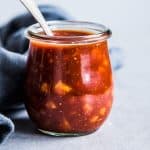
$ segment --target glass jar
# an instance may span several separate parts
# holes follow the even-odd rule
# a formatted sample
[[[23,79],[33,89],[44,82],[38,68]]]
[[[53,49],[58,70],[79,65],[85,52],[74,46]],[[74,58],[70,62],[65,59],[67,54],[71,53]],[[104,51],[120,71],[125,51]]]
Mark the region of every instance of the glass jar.
[[[27,66],[26,83],[25,87],[26,99],[25,104],[30,117],[40,131],[47,134],[57,136],[76,136],[89,134],[97,130],[102,124],[109,114],[112,105],[113,95],[113,86],[112,73],[107,44],[107,39],[111,36],[111,31],[104,26],[99,24],[87,22],[65,21],[48,21],[49,28],[53,31],[53,36],[46,36],[38,24],[32,26],[27,29],[27,38],[30,40],[29,51]]]

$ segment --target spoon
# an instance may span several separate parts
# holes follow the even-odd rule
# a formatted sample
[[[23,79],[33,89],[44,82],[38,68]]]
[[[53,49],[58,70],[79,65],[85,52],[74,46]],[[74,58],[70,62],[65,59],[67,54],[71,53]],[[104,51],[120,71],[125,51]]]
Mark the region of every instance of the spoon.
[[[52,31],[50,31],[50,30],[46,22],[46,21],[43,16],[36,4],[33,0],[20,0],[21,2],[25,7],[33,16],[37,21],[43,29],[46,35],[51,36],[53,35]]]

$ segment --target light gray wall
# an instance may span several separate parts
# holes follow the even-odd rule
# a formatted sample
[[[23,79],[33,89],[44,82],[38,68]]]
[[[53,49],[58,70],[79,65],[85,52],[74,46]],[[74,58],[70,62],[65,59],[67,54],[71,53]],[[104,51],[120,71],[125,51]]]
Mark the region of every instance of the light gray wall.
[[[71,150],[69,149],[94,150],[112,150],[150,150],[150,121],[149,117],[150,111],[150,66],[149,68],[150,61],[149,56],[150,58],[150,0],[42,0],[38,2],[46,2],[60,5],[79,20],[83,20],[94,21],[108,25],[112,29],[113,33],[111,45],[117,45],[123,49],[125,58],[125,63],[124,67],[114,75],[117,79],[115,83],[116,88],[113,109],[109,118],[100,132],[90,136],[77,138],[47,138],[47,136],[41,136],[34,133],[27,132],[32,130],[29,125],[25,130],[17,129],[19,130],[10,139],[3,150],[11,150],[13,146],[13,150],[20,149],[24,150],[28,148],[29,150],[52,149]],[[19,2],[19,0],[1,0],[0,7],[0,24],[5,22],[12,16],[13,16],[25,10],[24,9]]]
[[[134,55],[134,50],[139,53],[139,57],[143,55],[143,48],[145,52],[145,53],[149,55],[150,44],[149,45],[150,33],[150,21],[149,17],[150,11],[149,7],[150,5],[150,1],[148,0],[35,0],[39,3],[46,3],[59,5],[65,9],[77,19],[80,20],[84,20],[93,21],[105,24],[111,28],[113,32],[113,37],[111,41],[111,45],[117,45],[121,46],[121,47],[131,54],[127,58],[131,57],[131,60]],[[5,22],[10,18],[15,15],[25,10],[23,6],[20,4],[19,0],[1,0],[0,9],[0,24],[4,23]],[[143,58],[148,56],[148,55],[144,55]],[[134,59],[135,59],[139,60],[140,59],[135,57]],[[143,59],[144,62],[148,59]]]

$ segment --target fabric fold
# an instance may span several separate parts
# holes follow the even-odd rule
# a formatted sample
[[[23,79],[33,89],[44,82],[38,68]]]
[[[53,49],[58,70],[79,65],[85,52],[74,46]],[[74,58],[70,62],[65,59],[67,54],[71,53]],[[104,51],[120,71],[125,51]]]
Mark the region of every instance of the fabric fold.
[[[12,121],[8,118],[1,114],[0,115],[0,144],[5,142],[14,131],[14,125]]]

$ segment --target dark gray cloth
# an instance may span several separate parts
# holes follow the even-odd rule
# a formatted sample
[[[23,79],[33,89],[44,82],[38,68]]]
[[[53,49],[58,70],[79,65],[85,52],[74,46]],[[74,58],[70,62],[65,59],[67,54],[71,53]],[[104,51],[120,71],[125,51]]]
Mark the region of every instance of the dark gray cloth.
[[[22,104],[23,96],[23,83],[24,79],[25,69],[26,56],[24,55],[22,55],[8,51],[3,48],[0,48],[0,111],[4,111],[12,108],[16,106],[17,105]]]
[[[0,143],[3,143],[7,138],[8,140],[8,138],[14,131],[14,125],[12,121],[8,118],[1,114],[0,115]]]
[[[32,16],[28,13],[19,16],[13,19],[5,25],[4,26],[0,28],[0,36],[2,48],[1,46],[0,51],[0,113],[8,112],[9,111],[13,109],[17,109],[24,108],[23,105],[23,101],[24,95],[23,91],[25,71],[26,58],[26,54],[28,47],[28,45],[29,41],[25,38],[24,34],[24,30],[30,25],[35,23],[36,22]],[[53,6],[45,5],[44,6],[40,6],[41,11],[46,19],[47,20],[67,20],[72,18],[61,9],[57,7]],[[12,121],[4,116],[0,114],[0,143],[2,142],[9,137],[14,130],[14,126]],[[111,48],[110,51],[113,69],[115,70],[119,69],[122,65],[122,62],[121,51],[119,48]]]

